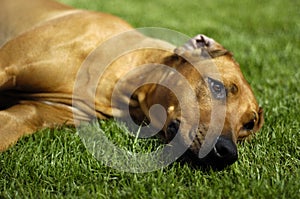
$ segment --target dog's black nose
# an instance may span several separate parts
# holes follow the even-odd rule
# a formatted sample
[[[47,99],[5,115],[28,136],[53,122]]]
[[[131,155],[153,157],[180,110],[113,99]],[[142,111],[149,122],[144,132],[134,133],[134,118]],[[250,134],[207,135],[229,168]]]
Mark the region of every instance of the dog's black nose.
[[[214,147],[207,156],[202,159],[201,162],[202,162],[206,165],[215,169],[220,170],[234,163],[238,158],[238,154],[236,145],[232,140],[232,139],[226,136],[220,136],[217,141]]]
[[[230,139],[226,137],[222,136],[220,136],[217,141],[213,150],[215,154],[216,155],[220,158],[222,158],[227,159],[229,162],[234,161],[232,162],[236,161],[238,155],[237,152],[237,148],[235,143]]]

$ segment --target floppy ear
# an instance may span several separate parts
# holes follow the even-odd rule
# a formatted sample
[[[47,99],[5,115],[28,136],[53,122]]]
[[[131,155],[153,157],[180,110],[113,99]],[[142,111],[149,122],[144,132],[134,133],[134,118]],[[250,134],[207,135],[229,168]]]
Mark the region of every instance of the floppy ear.
[[[175,53],[186,58],[192,58],[192,60],[196,58],[201,59],[213,58],[224,55],[229,54],[230,54],[230,52],[218,43],[213,40],[213,39],[206,36],[202,34],[199,34],[190,40],[182,46],[175,49],[174,52]]]

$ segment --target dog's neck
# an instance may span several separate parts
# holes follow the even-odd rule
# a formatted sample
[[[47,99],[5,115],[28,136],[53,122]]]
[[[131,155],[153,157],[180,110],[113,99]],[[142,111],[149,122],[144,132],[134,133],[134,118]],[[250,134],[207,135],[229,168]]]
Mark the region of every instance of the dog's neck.
[[[143,85],[137,88],[131,97],[131,104],[136,106],[131,106],[131,110],[130,113],[133,118],[146,118],[135,122],[140,123],[151,120],[151,123],[155,126],[161,126],[161,121],[163,121],[160,114],[155,114],[159,118],[151,118],[149,111],[152,106],[158,104],[162,106],[167,110],[169,105],[167,104],[168,100],[163,100],[160,98],[167,98],[167,93],[164,93],[157,92],[157,89],[162,89],[167,92],[167,87],[169,76],[175,71],[177,66],[186,61],[175,54],[171,51],[167,51],[155,49],[148,49],[139,54],[142,58],[137,60],[136,65],[143,67],[141,71],[139,71],[130,78],[132,80],[133,85]],[[145,59],[146,56],[149,59]],[[160,95],[156,94],[160,93]]]

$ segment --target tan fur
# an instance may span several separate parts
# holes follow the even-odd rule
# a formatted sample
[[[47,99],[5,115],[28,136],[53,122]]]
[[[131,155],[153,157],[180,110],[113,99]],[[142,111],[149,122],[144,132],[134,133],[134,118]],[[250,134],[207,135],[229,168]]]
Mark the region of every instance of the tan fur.
[[[49,0],[33,0],[29,3],[23,0],[2,0],[0,11],[0,119],[0,151],[3,151],[16,142],[22,136],[33,133],[38,129],[66,124],[74,124],[72,109],[72,98],[77,97],[80,102],[82,96],[93,98],[93,93],[89,93],[90,81],[82,85],[82,93],[77,96],[72,96],[77,73],[86,57],[98,46],[108,39],[125,31],[132,30],[131,26],[117,17],[103,13],[79,10]],[[177,70],[189,81],[196,93],[200,107],[198,111],[203,116],[199,122],[200,126],[196,133],[198,137],[204,136],[210,121],[211,99],[202,77],[195,70],[188,61],[184,59],[186,55],[179,56],[169,51],[154,49],[144,49],[125,54],[111,64],[97,84],[95,106],[97,117],[102,119],[112,116],[114,110],[118,117],[123,117],[123,110],[111,106],[111,95],[117,81],[133,68],[149,63],[169,65]],[[243,129],[243,125],[249,121],[254,120],[255,124],[254,133],[260,129],[263,121],[262,110],[258,105],[251,89],[241,73],[239,66],[233,59],[231,54],[217,42],[213,49],[208,51],[213,58],[212,62],[217,66],[226,88],[231,88],[226,104],[226,114],[225,123],[222,134],[229,134],[235,142],[240,139],[252,133]],[[145,117],[149,117],[149,108],[156,103],[163,105],[168,112],[167,122],[162,126],[165,132],[169,121],[181,117],[182,107],[178,107],[178,101],[170,91],[160,85],[146,85],[135,91],[131,100],[124,93],[134,83],[129,80],[119,89],[121,90],[119,98],[122,103],[130,103],[132,108],[131,115],[139,122],[143,121]],[[159,47],[166,46],[173,47],[163,42],[151,39],[137,33],[132,36],[125,37],[124,46],[132,41]],[[95,110],[83,104],[79,104],[77,111],[80,119],[88,121]],[[146,79],[155,76],[163,78],[167,75],[156,71],[148,71]],[[204,75],[211,73],[206,68],[207,64],[205,60],[198,64]],[[197,141],[192,144],[191,149],[197,152],[202,144]],[[89,71],[90,79],[96,78],[97,71]],[[108,46],[107,52],[112,53],[118,49]],[[99,58],[104,64],[105,55],[99,53]],[[185,93],[185,100],[190,102],[190,95]],[[183,139],[190,140],[189,135],[182,135]],[[155,121],[159,127],[160,119],[156,117]],[[169,139],[166,132],[165,138]]]

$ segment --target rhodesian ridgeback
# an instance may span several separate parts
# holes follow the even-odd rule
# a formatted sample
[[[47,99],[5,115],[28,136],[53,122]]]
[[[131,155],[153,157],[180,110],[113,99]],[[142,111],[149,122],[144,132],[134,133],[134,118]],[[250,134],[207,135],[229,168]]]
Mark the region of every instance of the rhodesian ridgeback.
[[[82,121],[89,121],[94,114],[99,119],[128,117],[127,111],[135,123],[150,123],[161,130],[161,135],[167,143],[179,134],[181,145],[188,145],[189,150],[200,162],[213,167],[222,168],[235,162],[238,156],[236,143],[259,130],[263,123],[263,112],[256,100],[250,86],[244,78],[239,66],[231,53],[214,40],[203,35],[197,35],[182,46],[177,48],[167,42],[151,38],[135,31],[128,23],[117,17],[104,13],[80,10],[49,0],[33,0],[29,3],[21,0],[2,0],[0,11],[0,102],[0,152],[5,150],[23,136],[33,133],[41,128],[75,124],[74,114]],[[218,129],[211,125],[213,116],[217,118],[215,122],[221,129],[212,148],[205,157],[197,157],[210,128],[213,133]],[[101,67],[87,67],[92,53],[98,60],[90,64],[106,64],[105,71],[99,71]],[[159,103],[165,110],[165,118],[160,114],[151,113],[152,107]],[[105,42],[118,36],[118,47]],[[121,55],[117,50],[128,47],[129,50]],[[113,62],[108,59],[112,54],[119,55]],[[85,74],[84,78],[78,79],[79,72]],[[140,81],[149,82],[136,88]],[[96,54],[92,52],[101,45]],[[90,79],[96,79],[96,86]],[[165,70],[161,65],[170,67]],[[137,67],[144,68],[137,72]],[[92,98],[92,106],[88,101]],[[185,80],[178,80],[179,76]]]

